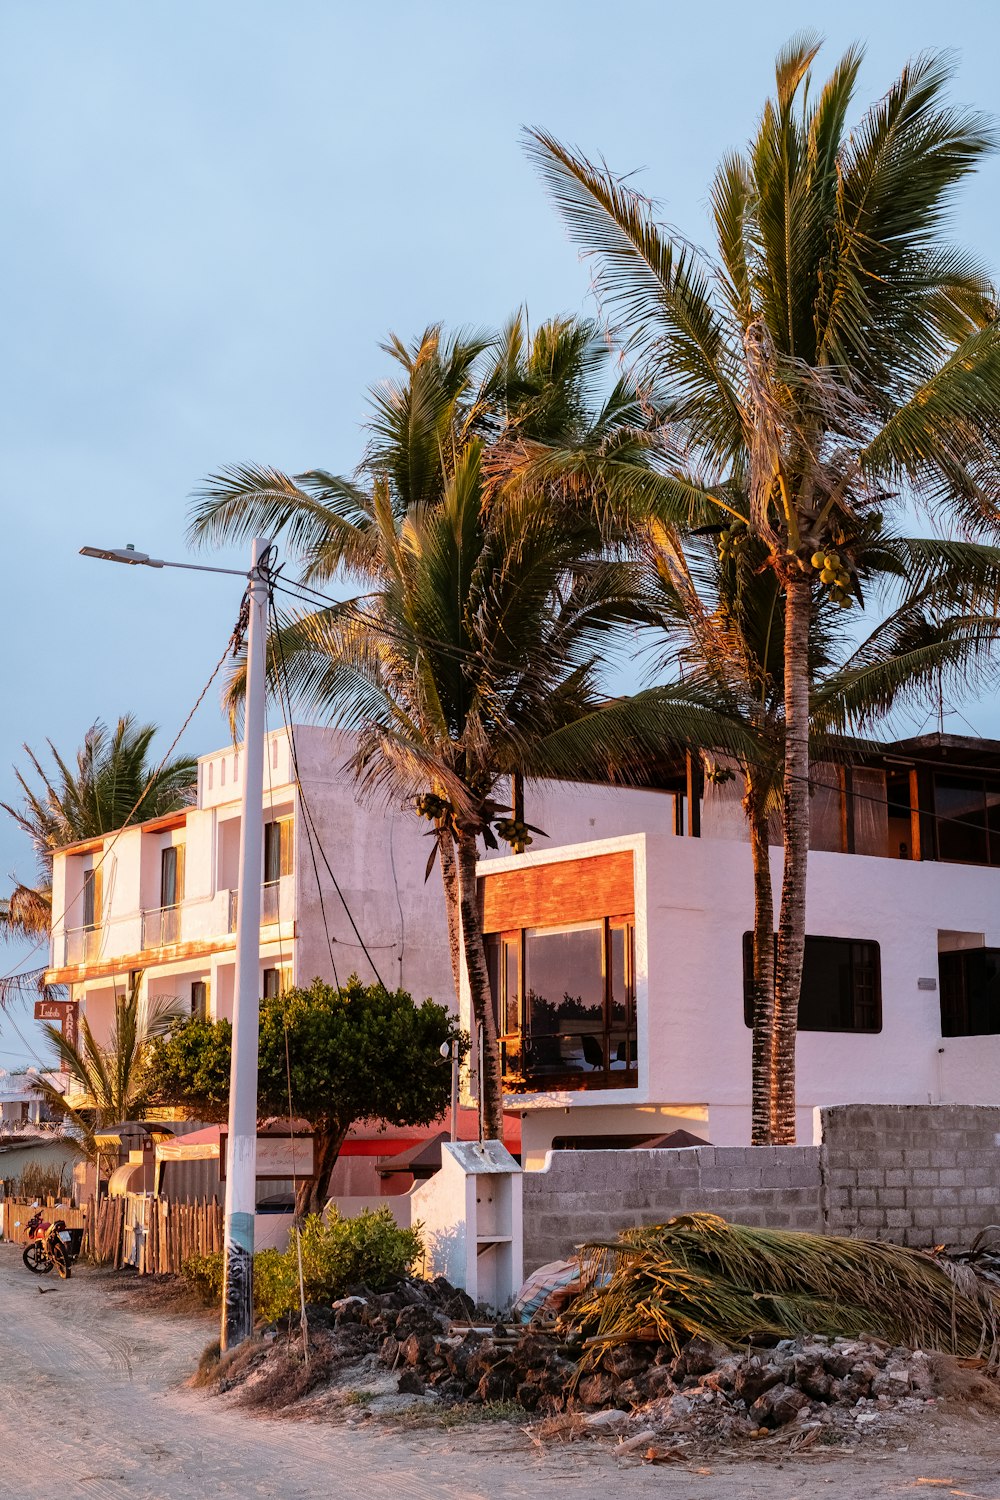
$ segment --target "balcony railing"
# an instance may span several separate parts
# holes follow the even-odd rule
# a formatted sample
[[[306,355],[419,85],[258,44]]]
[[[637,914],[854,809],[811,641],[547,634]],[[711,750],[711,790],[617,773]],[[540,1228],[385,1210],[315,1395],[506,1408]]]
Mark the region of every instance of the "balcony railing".
[[[504,1087],[513,1092],[545,1091],[553,1088],[583,1090],[637,1086],[637,1042],[635,1031],[612,1029],[608,1031],[567,1032],[528,1036],[517,1034],[502,1037],[500,1043]]]
[[[290,897],[286,882],[280,881],[263,882],[261,888],[260,925],[269,925],[291,918]],[[228,895],[228,932],[235,932],[238,918],[238,890],[229,890]]]
[[[65,964],[79,964],[97,961],[100,956],[102,944],[102,929],[98,927],[80,927],[72,929],[67,929],[65,933]]]
[[[181,942],[182,924],[182,905],[176,904],[155,909],[147,910],[142,913],[142,934],[141,941],[143,950]]]

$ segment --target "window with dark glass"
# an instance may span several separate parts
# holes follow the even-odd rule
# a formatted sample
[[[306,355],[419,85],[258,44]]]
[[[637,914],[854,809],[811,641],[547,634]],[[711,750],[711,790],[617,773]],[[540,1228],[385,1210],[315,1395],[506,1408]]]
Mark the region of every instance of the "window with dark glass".
[[[292,874],[292,844],[293,824],[290,816],[268,822],[264,830],[264,884],[275,884],[281,877]]]
[[[99,867],[85,871],[83,878],[83,927],[91,931],[100,926],[102,922],[102,871]]]
[[[942,1036],[949,1037],[1000,1034],[1000,949],[982,948],[939,953],[939,970],[941,1021]]]
[[[161,893],[160,904],[161,908],[170,908],[176,906],[184,899],[184,845],[170,845],[161,850]]]
[[[806,1031],[878,1033],[882,1027],[879,944],[869,941],[806,935],[797,1029]],[[744,997],[744,1020],[749,1028],[753,1023],[753,933],[746,932],[743,939]]]
[[[191,986],[191,1001],[190,1008],[192,1017],[201,1020],[207,1019],[208,1007],[208,984],[204,981],[194,981]]]
[[[536,1083],[572,1078],[592,1087],[635,1082],[636,1053],[633,963],[634,929],[630,918],[583,922],[493,935],[487,940],[490,977],[506,1082]]]
[[[1000,866],[1000,784],[975,775],[962,773],[936,773],[934,779],[934,795],[936,819],[938,857],[942,860]]]

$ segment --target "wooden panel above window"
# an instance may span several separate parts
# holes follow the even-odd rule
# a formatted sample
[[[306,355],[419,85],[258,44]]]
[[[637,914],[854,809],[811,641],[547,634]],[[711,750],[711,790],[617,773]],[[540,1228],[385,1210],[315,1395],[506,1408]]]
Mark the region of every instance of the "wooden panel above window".
[[[483,876],[480,881],[484,913],[484,929],[486,933],[627,915],[634,911],[633,855],[631,850],[597,856],[540,864]]]

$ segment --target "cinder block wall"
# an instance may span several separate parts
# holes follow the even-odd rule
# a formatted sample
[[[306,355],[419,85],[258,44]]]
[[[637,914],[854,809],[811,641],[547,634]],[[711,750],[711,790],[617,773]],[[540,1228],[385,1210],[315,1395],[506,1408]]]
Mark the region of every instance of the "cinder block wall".
[[[697,1211],[716,1213],[734,1222],[821,1232],[823,1228],[819,1147],[704,1147],[668,1150],[553,1151],[547,1168],[523,1175],[524,1274],[549,1261],[571,1255],[577,1245],[589,1239],[612,1237],[623,1227],[660,1223],[679,1213]]]
[[[981,1227],[1000,1222],[1000,1107],[848,1105],[822,1110],[822,1147],[703,1147],[669,1150],[553,1152],[545,1170],[523,1174],[525,1274],[548,1261],[567,1256],[584,1240],[612,1237],[623,1227],[659,1223],[681,1212],[708,1211],[739,1223],[890,1240],[919,1247],[940,1243],[967,1246]]]
[[[1000,1219],[1000,1107],[945,1105],[937,1106],[847,1105],[822,1110],[823,1219],[828,1233],[887,1239],[918,1247],[941,1243],[967,1245],[981,1228]]]

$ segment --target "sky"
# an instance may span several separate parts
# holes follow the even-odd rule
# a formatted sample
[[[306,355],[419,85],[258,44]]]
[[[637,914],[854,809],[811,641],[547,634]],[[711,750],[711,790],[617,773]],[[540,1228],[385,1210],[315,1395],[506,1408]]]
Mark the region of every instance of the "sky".
[[[819,25],[828,40],[818,66],[825,73],[852,40],[867,44],[858,107],[883,93],[908,57],[928,49],[956,52],[955,99],[983,109],[993,106],[1000,13],[993,3],[782,3],[687,5],[636,0],[624,8],[588,0],[509,0],[501,6],[456,0],[384,0],[377,6],[334,0],[142,0],[4,1],[0,8],[0,133],[4,142],[0,282],[5,290],[0,378],[0,500],[6,555],[0,685],[0,801],[17,798],[12,766],[24,763],[22,743],[74,753],[90,723],[129,712],[161,725],[163,750],[181,726],[223,649],[239,606],[240,580],[115,566],[78,557],[81,545],[133,545],[155,556],[238,565],[235,553],[192,557],[185,536],[191,492],[220,465],[255,460],[293,472],[316,466],[349,473],[361,457],[366,388],[390,373],[380,342],[391,330],[409,340],[431,323],[493,327],[524,303],[532,319],[592,309],[588,277],[523,150],[521,127],[538,124],[635,179],[689,239],[708,240],[707,188],[719,157],[746,141],[773,81],[774,53],[801,26]],[[963,191],[954,213],[954,234],[996,270],[1000,161],[992,160]],[[0,891],[34,873],[30,850],[8,819],[0,817]],[[196,755],[225,742],[226,731],[213,690],[179,746]],[[26,1012],[0,1020],[0,1068],[26,1057],[13,1023],[38,1045]],[[992,703],[963,707],[979,733],[1000,732]],[[0,952],[0,973],[19,961],[14,949]]]

